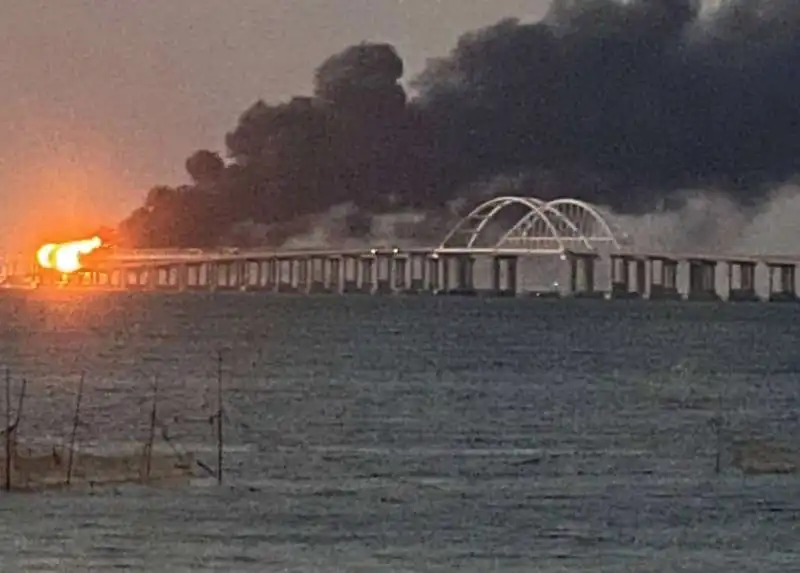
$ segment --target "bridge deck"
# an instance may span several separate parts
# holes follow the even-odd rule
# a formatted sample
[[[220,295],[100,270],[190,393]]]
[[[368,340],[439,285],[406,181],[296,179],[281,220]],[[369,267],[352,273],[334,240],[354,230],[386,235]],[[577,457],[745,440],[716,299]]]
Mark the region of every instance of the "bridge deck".
[[[173,250],[146,250],[116,251],[108,260],[124,265],[146,264],[176,264],[185,263],[228,262],[254,260],[306,258],[393,256],[433,256],[456,255],[491,256],[511,256],[530,257],[567,255],[565,251],[555,249],[532,251],[519,248],[455,248],[417,247],[400,249],[386,248],[280,250],[273,249]],[[685,261],[702,261],[741,264],[784,264],[791,265],[800,264],[800,255],[736,254],[643,252],[632,250],[611,250],[601,255],[638,259]],[[574,251],[578,255],[602,254],[594,251]]]

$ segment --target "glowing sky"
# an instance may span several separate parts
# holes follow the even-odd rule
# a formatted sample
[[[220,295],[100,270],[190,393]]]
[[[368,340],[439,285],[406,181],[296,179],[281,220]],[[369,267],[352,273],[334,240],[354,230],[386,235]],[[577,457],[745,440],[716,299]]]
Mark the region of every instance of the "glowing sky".
[[[327,56],[363,39],[393,42],[406,62],[409,76],[423,69],[426,58],[446,54],[462,32],[488,25],[508,15],[531,21],[544,15],[548,0],[198,0],[109,2],[105,0],[4,0],[0,29],[0,98],[0,181],[2,242],[31,232],[49,217],[65,227],[81,225],[87,218],[118,219],[138,204],[149,186],[184,181],[184,158],[200,146],[222,150],[225,131],[232,129],[239,114],[257,98],[273,101],[310,91],[313,69]]]

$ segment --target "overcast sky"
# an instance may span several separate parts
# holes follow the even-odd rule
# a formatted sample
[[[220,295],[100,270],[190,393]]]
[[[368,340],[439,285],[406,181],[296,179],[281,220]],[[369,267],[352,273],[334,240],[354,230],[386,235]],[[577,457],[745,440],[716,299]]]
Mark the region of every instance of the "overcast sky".
[[[21,0],[4,0],[0,28],[0,189],[4,206],[0,214],[3,235],[41,232],[40,227],[94,215],[118,219],[139,203],[147,189],[156,183],[180,183],[185,179],[183,161],[194,149],[206,147],[222,151],[225,132],[233,128],[240,113],[258,98],[275,101],[310,91],[313,70],[327,56],[363,39],[394,43],[406,63],[407,77],[421,71],[427,58],[446,54],[462,32],[488,25],[508,15],[531,21],[542,17],[549,0]]]

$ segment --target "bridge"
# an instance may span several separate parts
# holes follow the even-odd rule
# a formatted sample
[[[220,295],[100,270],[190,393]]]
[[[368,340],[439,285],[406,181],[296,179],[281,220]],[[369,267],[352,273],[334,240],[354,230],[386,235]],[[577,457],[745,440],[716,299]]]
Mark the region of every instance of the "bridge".
[[[64,280],[75,286],[153,290],[237,290],[281,292],[478,294],[513,295],[519,294],[519,260],[538,258],[554,259],[567,269],[566,292],[550,290],[533,294],[555,296],[719,300],[718,267],[727,267],[727,299],[732,300],[756,300],[756,268],[768,271],[768,300],[796,300],[796,267],[800,262],[800,257],[725,256],[697,253],[646,253],[637,251],[630,236],[601,208],[576,199],[562,198],[548,201],[533,197],[503,196],[483,202],[458,221],[437,246],[410,248],[387,246],[352,249],[278,250],[265,248],[117,250],[111,256],[86,259],[89,270],[66,277],[54,277],[38,269],[40,285]],[[475,288],[475,263],[479,258],[490,262],[490,283],[487,289]],[[608,277],[608,288],[598,288],[595,270],[604,264]],[[687,286],[681,291],[679,276],[683,268]]]

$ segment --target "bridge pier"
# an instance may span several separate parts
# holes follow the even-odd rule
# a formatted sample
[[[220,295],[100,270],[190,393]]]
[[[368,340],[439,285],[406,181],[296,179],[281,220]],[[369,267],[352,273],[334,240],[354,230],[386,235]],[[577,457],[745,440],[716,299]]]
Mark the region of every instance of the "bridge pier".
[[[438,294],[442,289],[442,274],[443,260],[435,253],[429,257],[427,261],[429,270],[428,274],[429,280],[429,284],[427,286],[429,291],[434,294]]]
[[[277,258],[271,258],[267,265],[267,282],[269,290],[276,293],[279,292],[281,281],[281,261]]]
[[[426,280],[428,265],[425,255],[411,254],[408,259],[409,275],[409,283],[407,292],[413,294],[421,293],[429,289]]]
[[[716,289],[716,269],[718,261],[710,259],[688,259],[689,271],[689,287],[687,295],[687,300],[708,301],[714,301],[721,300]]]
[[[365,294],[374,294],[376,286],[375,272],[376,262],[374,256],[365,256],[360,258],[361,280],[360,291]]]
[[[229,286],[231,281],[231,270],[228,264],[223,262],[216,262],[214,265],[214,286],[215,290],[224,290],[230,287]]]
[[[378,294],[391,294],[393,289],[395,268],[393,258],[390,254],[384,253],[379,253],[375,255],[375,273],[376,277],[375,281],[376,285],[375,292]]]
[[[678,261],[668,257],[648,257],[650,265],[650,287],[649,298],[652,300],[679,300],[681,296],[677,286],[678,266]]]
[[[258,263],[251,260],[244,260],[235,264],[239,272],[240,281],[238,286],[240,290],[249,291],[258,288],[259,275],[258,270]]]
[[[311,282],[311,258],[303,256],[296,259],[297,271],[297,277],[296,292],[304,294],[308,294],[310,292]]]
[[[402,254],[395,254],[393,258],[393,281],[392,290],[396,293],[405,293],[409,290],[408,267],[408,260],[406,256]]]
[[[282,293],[289,293],[294,292],[294,285],[295,267],[294,260],[290,258],[279,257],[276,264],[277,266],[276,280],[277,284],[277,292]]]
[[[269,258],[270,259],[262,259],[257,261],[257,289],[261,291],[272,291],[274,283],[272,279],[271,267],[273,259]]]
[[[187,290],[196,290],[200,285],[200,266],[193,264],[186,264],[186,281],[185,286]]]
[[[771,302],[798,302],[796,283],[796,265],[787,263],[767,263],[768,274],[769,278],[769,295],[768,300]]]
[[[267,289],[273,292],[278,292],[281,280],[280,281],[281,273],[280,260],[277,258],[270,258],[267,263]]]
[[[121,279],[123,275],[121,269],[117,268],[111,268],[107,270],[108,281],[108,285],[113,288],[122,288]]]
[[[188,264],[178,264],[175,268],[175,287],[179,292],[183,292],[187,290],[188,286]]]
[[[313,294],[320,294],[328,292],[327,279],[327,258],[312,256],[307,259],[306,264],[308,280],[307,292]]]
[[[759,300],[755,288],[755,283],[756,263],[748,261],[728,261],[728,275],[727,279],[729,292],[728,300],[734,302],[754,302]]]
[[[145,267],[143,272],[145,279],[144,285],[142,285],[145,290],[149,290],[153,291],[158,288],[158,268],[154,266],[149,267]]]
[[[595,268],[598,255],[594,253],[583,253],[567,252],[566,257],[568,262],[569,272],[568,286],[569,290],[569,295],[578,298],[599,298],[604,295],[596,290],[595,279]]]
[[[610,255],[611,273],[611,283],[610,296],[613,298],[636,298],[640,299],[645,297],[647,293],[647,271],[648,263],[652,266],[652,262],[645,259],[626,255]],[[633,270],[633,282],[631,279],[631,270]]]
[[[495,256],[492,260],[492,291],[495,296],[516,296],[518,289],[518,256]],[[503,271],[505,271],[505,281],[503,281]]]
[[[240,290],[244,283],[244,267],[241,261],[233,261],[227,264],[228,272],[228,288],[232,290]]]
[[[138,270],[134,267],[125,267],[122,271],[122,278],[121,283],[125,288],[138,289]]]
[[[347,255],[347,256],[342,257],[342,274],[343,278],[342,283],[342,294],[357,293],[359,290],[358,282],[361,271],[360,266],[360,261],[359,257]]]
[[[333,256],[334,257],[328,257],[325,261],[325,268],[324,272],[325,276],[325,288],[327,293],[340,293],[342,288],[342,262],[341,258]]]
[[[269,288],[269,260],[265,259],[260,259],[256,261],[255,259],[253,268],[255,276],[255,284],[254,289],[260,291],[267,291]]]
[[[476,294],[474,283],[474,257],[466,254],[459,254],[455,255],[448,255],[441,257],[443,274],[442,275],[443,280],[442,289],[444,295],[470,296]]]
[[[207,262],[202,264],[198,272],[198,288],[204,288],[211,291],[216,290],[217,283],[216,274],[216,265],[212,262]]]

